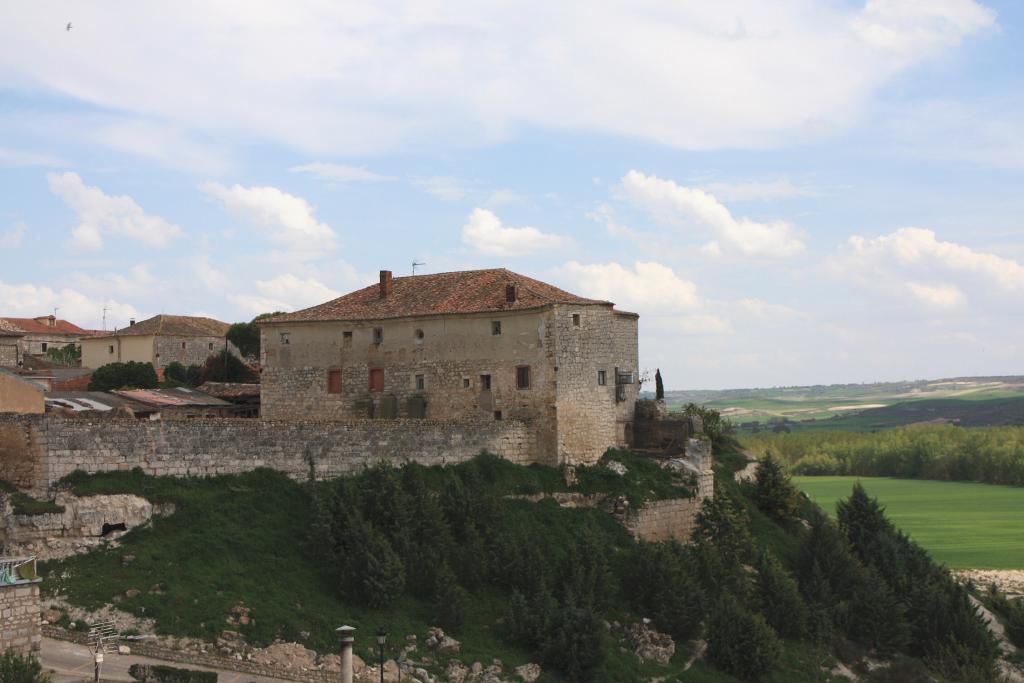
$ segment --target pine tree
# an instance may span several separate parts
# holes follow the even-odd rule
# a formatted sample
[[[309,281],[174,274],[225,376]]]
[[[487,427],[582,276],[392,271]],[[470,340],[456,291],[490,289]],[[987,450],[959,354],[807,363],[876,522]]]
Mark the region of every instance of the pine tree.
[[[446,629],[457,632],[463,625],[469,601],[469,595],[458,583],[455,575],[446,563],[442,563],[436,573],[436,582],[434,592],[434,608],[440,625]]]
[[[802,599],[796,582],[775,558],[766,551],[761,551],[755,566],[757,572],[756,591],[761,611],[769,625],[781,636],[788,638],[800,638],[807,634],[808,610]]]
[[[760,510],[777,521],[784,521],[794,516],[798,505],[799,494],[779,462],[769,452],[760,460],[757,468],[753,485],[752,496],[755,503]]]
[[[709,660],[717,667],[746,681],[759,681],[770,675],[778,666],[782,651],[782,646],[776,634],[761,615],[752,613],[745,609],[731,596],[723,596],[712,611],[707,634],[708,647],[707,654]]]

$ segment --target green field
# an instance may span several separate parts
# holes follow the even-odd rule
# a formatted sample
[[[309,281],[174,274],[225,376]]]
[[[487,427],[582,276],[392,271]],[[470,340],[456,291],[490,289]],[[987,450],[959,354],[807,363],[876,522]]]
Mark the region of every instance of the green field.
[[[860,481],[870,495],[886,506],[888,516],[896,525],[931,553],[934,558],[952,568],[1024,569],[1024,488],[971,483],[845,476],[793,477],[794,482],[825,510],[834,516],[836,501],[848,497],[855,482]]]

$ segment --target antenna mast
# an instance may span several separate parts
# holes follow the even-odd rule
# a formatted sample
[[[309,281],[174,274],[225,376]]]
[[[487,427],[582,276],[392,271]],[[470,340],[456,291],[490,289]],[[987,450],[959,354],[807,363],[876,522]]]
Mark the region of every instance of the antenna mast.
[[[412,275],[416,275],[416,267],[426,265],[426,263],[424,262],[418,262],[414,259],[412,263]]]

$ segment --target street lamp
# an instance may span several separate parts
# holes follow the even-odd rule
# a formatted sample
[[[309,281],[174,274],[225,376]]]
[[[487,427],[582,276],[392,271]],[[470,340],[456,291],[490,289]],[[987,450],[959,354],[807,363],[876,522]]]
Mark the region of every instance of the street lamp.
[[[376,638],[379,649],[380,673],[380,683],[384,683],[384,649],[386,641],[387,632],[383,626],[378,628],[376,634]]]
[[[355,627],[344,625],[336,629],[336,633],[338,633],[341,647],[341,662],[340,666],[342,683],[353,683],[353,672],[352,649],[353,646]]]

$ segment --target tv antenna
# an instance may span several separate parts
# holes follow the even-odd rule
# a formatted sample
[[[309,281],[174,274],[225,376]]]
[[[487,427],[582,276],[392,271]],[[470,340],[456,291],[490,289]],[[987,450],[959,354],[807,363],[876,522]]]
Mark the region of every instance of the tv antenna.
[[[412,275],[415,275],[417,266],[419,266],[428,265],[424,262],[417,262],[415,259],[412,263]]]
[[[102,309],[102,328],[105,332],[106,330],[106,314],[109,309],[108,306],[104,305]]]
[[[87,643],[93,651],[94,657],[94,682],[99,683],[101,665],[104,661],[104,655],[113,653],[117,651],[117,640],[140,640],[150,638],[155,638],[155,636],[138,635],[134,636],[120,634],[117,629],[113,620],[95,623],[88,632]]]

